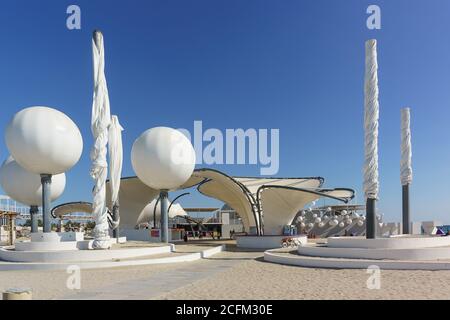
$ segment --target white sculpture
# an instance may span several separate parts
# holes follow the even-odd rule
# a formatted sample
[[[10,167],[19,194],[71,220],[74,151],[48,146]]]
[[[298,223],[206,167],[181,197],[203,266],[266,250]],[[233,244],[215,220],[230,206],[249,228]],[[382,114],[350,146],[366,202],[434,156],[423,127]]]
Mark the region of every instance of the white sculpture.
[[[5,136],[7,146],[12,156],[22,168],[30,172],[36,174],[40,174],[42,187],[42,204],[44,233],[51,233],[51,220],[50,213],[52,176],[63,173],[68,170],[77,163],[81,155],[83,147],[83,143],[80,131],[73,121],[60,111],[48,107],[38,106],[24,109],[18,112],[9,123],[7,127]]]
[[[159,190],[169,190],[177,188],[188,180],[192,174],[195,166],[195,152],[191,143],[180,131],[171,128],[163,127],[156,127],[146,131],[133,143],[131,160],[133,168],[139,179],[152,188]]]
[[[378,94],[379,96],[378,85],[378,79],[377,74],[378,66],[377,59],[376,40],[368,40],[366,43],[366,63],[365,86],[365,108],[364,117],[365,139],[365,153],[364,176],[364,190],[366,198],[374,199],[378,199],[379,184],[378,179],[378,129],[379,109]]]
[[[91,175],[95,182],[93,193],[93,213],[96,225],[94,231],[94,236],[93,249],[107,249],[111,246],[109,234],[108,213],[106,205],[106,181],[108,173],[108,165],[106,157],[107,153],[108,133],[108,129],[111,122],[109,98],[106,80],[104,72],[104,54],[103,37],[100,31],[95,31],[93,35],[92,45],[93,53],[94,77],[94,90],[92,110],[91,126],[94,142],[90,155],[92,162]]]
[[[412,154],[411,141],[410,118],[410,108],[403,108],[401,111],[401,183],[403,186],[411,184],[412,180]]]
[[[29,206],[41,206],[42,202],[42,187],[40,175],[24,170],[11,156],[6,160],[5,160],[0,168],[0,184],[7,195],[16,201]],[[64,191],[66,183],[66,178],[64,173],[62,173],[57,175],[53,176],[52,180],[51,197],[50,195],[51,201],[53,201],[60,197]]]
[[[123,157],[122,134],[123,129],[120,124],[117,116],[112,116],[111,120],[111,124],[109,128],[109,145],[110,167],[110,177],[111,199],[111,203],[113,215],[113,220],[111,221],[112,227],[116,234],[116,237],[119,238],[119,233],[117,229],[120,223],[119,204],[119,194],[123,162]]]
[[[65,172],[75,165],[81,157],[83,146],[83,142],[80,131],[74,122],[62,112],[48,107],[37,106],[27,108],[20,111],[16,114],[7,126],[5,137],[7,146],[13,158],[25,169],[30,172],[37,174],[48,174],[55,175]]]
[[[161,214],[161,238],[162,242],[169,242],[168,227],[168,191],[177,188],[185,183],[191,176],[195,167],[195,152],[191,143],[180,131],[166,127],[157,127],[145,131],[133,144],[131,157],[133,169],[141,181],[150,187],[155,189],[160,190]]]

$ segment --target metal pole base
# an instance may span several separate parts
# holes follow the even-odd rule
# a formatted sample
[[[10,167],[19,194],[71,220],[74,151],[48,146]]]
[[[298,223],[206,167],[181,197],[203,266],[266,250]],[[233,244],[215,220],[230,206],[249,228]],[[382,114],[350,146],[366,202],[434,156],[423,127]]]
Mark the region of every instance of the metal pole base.
[[[377,224],[376,217],[376,199],[374,199],[368,198],[366,204],[366,238],[369,239],[375,239],[376,237],[376,228]]]
[[[405,234],[409,234],[411,233],[410,226],[410,210],[409,189],[409,185],[403,185],[402,188],[402,233]]]

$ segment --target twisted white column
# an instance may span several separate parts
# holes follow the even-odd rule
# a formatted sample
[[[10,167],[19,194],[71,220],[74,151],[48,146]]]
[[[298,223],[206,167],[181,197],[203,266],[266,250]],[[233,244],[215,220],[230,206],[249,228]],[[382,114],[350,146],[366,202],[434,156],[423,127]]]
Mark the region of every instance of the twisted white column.
[[[106,157],[107,153],[108,133],[108,128],[111,122],[109,99],[107,85],[104,70],[104,52],[103,37],[100,31],[95,31],[93,37],[92,45],[93,51],[94,79],[94,92],[92,110],[91,126],[94,142],[90,155],[92,162],[91,175],[95,182],[93,193],[93,213],[96,225],[94,231],[93,249],[107,249],[111,246],[109,234],[108,213],[106,205],[106,181],[108,173],[108,165]]]
[[[372,39],[367,41],[365,47],[366,54],[365,61],[365,86],[364,90],[365,94],[365,101],[364,105],[365,109],[364,116],[365,142],[364,184],[364,191],[366,198],[373,199],[378,199],[379,186],[378,177],[378,121],[379,117],[378,86],[378,79],[377,74],[378,66],[377,59],[376,40]]]
[[[400,165],[401,169],[401,183],[403,186],[408,185],[412,182],[412,153],[411,142],[410,119],[410,108],[403,108],[401,111],[401,161]]]

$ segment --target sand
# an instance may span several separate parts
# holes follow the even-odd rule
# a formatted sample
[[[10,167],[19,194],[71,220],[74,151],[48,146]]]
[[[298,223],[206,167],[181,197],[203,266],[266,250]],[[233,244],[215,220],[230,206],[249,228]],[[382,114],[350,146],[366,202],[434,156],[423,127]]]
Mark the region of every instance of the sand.
[[[126,285],[130,286],[138,280],[150,280],[155,277],[163,278],[172,271],[180,272],[187,269],[194,270],[199,269],[204,275],[197,280],[169,291],[147,296],[144,290],[140,299],[277,299],[443,299],[450,299],[450,271],[411,271],[381,270],[381,289],[367,289],[367,281],[370,275],[364,270],[343,270],[306,268],[268,263],[262,260],[262,252],[239,252],[235,250],[221,253],[209,259],[187,263],[104,269],[105,270],[82,270],[82,290],[99,293]],[[69,275],[64,271],[0,271],[0,292],[13,287],[32,288],[34,299],[60,299],[73,296],[74,291],[67,289],[66,282]],[[195,246],[189,245],[179,249],[185,252],[196,251]],[[226,264],[226,268],[213,272],[221,264]]]

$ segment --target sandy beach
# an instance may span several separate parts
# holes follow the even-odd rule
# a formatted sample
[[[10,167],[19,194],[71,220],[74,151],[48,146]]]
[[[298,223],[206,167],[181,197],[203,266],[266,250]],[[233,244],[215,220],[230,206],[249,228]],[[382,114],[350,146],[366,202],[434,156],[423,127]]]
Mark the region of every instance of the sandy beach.
[[[224,252],[203,260],[179,264],[169,264],[81,271],[81,290],[69,290],[66,285],[69,274],[64,271],[0,271],[0,290],[16,287],[33,289],[33,299],[191,299],[195,300],[216,299],[380,299],[450,299],[450,271],[409,271],[381,270],[381,289],[367,289],[367,281],[370,275],[364,270],[349,270],[319,269],[280,265],[264,262],[262,258],[262,252],[252,252],[238,251],[231,246],[231,251]],[[196,251],[195,246],[179,246],[179,250],[185,252]]]

